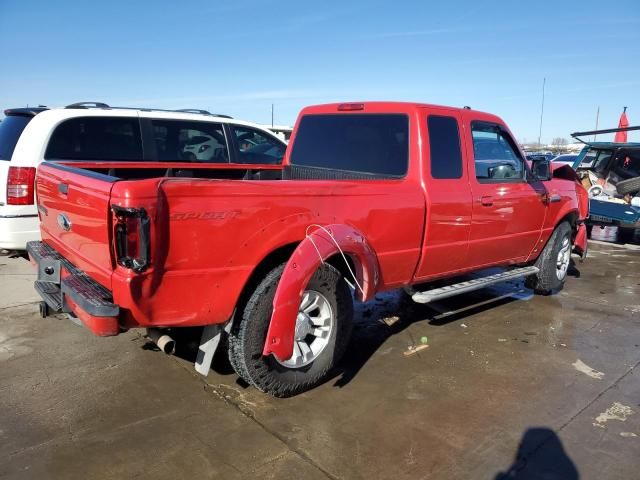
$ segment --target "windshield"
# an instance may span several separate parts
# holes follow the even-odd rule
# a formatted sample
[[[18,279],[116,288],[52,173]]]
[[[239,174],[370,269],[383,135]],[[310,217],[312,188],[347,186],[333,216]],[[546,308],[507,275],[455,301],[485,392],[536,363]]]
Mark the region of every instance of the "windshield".
[[[609,161],[613,152],[609,150],[601,150],[593,148],[590,148],[585,155],[580,163],[580,167],[585,168],[591,168],[595,169],[597,166],[601,169],[606,168]]]
[[[32,118],[31,116],[15,115],[10,115],[0,122],[0,160],[10,161],[17,142],[23,130]]]

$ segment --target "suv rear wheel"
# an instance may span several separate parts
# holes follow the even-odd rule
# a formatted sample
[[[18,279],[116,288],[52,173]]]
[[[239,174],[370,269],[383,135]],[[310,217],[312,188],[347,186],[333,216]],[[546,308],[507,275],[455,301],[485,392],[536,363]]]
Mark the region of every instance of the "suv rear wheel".
[[[327,264],[322,265],[316,272],[307,286],[300,305],[295,329],[294,350],[291,358],[281,361],[272,355],[264,357],[262,353],[272,313],[272,304],[276,289],[285,265],[283,264],[273,270],[260,282],[246,302],[238,309],[229,338],[229,359],[236,373],[246,381],[260,390],[278,397],[292,396],[312,388],[319,384],[342,357],[351,333],[353,310],[351,292],[339,271]]]
[[[570,259],[572,247],[572,230],[569,222],[562,222],[557,226],[548,242],[535,263],[539,269],[538,273],[527,278],[525,283],[527,287],[532,288],[537,294],[548,294],[555,290],[562,290],[570,264]]]

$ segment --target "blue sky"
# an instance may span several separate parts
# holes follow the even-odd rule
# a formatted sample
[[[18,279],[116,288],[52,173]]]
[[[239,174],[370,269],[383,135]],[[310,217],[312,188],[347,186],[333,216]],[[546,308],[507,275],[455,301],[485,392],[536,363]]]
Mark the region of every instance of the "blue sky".
[[[503,116],[520,141],[537,140],[542,79],[546,77],[546,97],[542,141],[594,126],[596,110],[600,105],[600,127],[614,127],[625,104],[632,124],[640,124],[640,4],[638,0],[600,1],[498,1],[487,2],[369,1],[299,1],[280,0],[190,1],[66,1],[0,0],[0,108],[40,104],[60,105],[83,100],[102,101],[108,104],[165,108],[202,108],[261,123],[269,123],[271,103],[275,104],[275,123],[292,123],[301,107],[316,103],[355,100],[407,100],[457,106],[467,105]]]

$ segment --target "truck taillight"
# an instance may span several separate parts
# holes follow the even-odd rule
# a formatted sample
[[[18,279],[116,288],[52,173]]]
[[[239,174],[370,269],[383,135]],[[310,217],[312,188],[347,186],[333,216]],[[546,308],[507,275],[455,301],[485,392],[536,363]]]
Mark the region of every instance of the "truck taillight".
[[[144,208],[138,208],[122,207],[114,205],[112,209],[115,215],[114,232],[115,251],[116,261],[119,265],[131,269],[137,273],[144,271],[149,266],[150,260],[150,223],[149,218]]]
[[[10,166],[8,171],[7,184],[7,205],[34,205],[34,187],[36,168],[32,167],[20,167]]]

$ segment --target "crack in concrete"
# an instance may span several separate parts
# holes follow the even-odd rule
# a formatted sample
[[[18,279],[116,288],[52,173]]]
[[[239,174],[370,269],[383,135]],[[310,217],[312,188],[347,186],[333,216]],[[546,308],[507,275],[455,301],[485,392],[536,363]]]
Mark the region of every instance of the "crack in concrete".
[[[180,367],[186,370],[193,376],[203,383],[205,390],[209,390],[218,398],[228,405],[236,409],[242,415],[252,421],[264,431],[284,445],[288,450],[319,471],[326,477],[331,480],[339,480],[339,477],[337,477],[317,463],[303,451],[297,448],[292,447],[284,437],[272,430],[258,419],[253,412],[247,410],[227,396],[222,392],[218,391],[213,385],[207,383],[205,379],[180,363],[173,359]]]
[[[636,364],[631,367],[617,379],[598,394],[582,408],[580,409],[557,429],[556,434],[558,434],[574,421],[574,420],[610,390],[615,387],[636,368],[640,365],[640,360]],[[518,466],[516,469],[517,473],[525,468],[530,458],[536,455],[549,441],[553,439],[555,435],[550,434],[547,438],[540,442],[529,454],[518,461]]]
[[[562,431],[566,427],[582,413],[598,400],[605,394],[610,390],[616,386],[636,368],[640,365],[640,360],[634,365],[632,366],[624,373],[617,379],[603,390],[597,395],[581,409],[576,413],[559,428],[558,432]]]
[[[29,302],[20,304],[11,305],[0,307],[0,311],[8,310],[8,309],[21,307],[31,305],[39,304],[41,302],[39,301],[31,301],[33,302]]]

